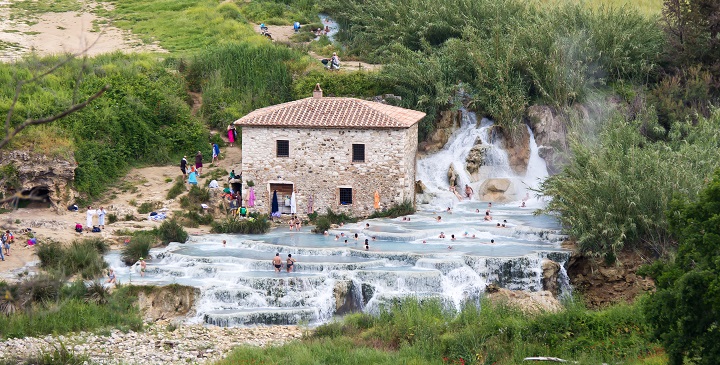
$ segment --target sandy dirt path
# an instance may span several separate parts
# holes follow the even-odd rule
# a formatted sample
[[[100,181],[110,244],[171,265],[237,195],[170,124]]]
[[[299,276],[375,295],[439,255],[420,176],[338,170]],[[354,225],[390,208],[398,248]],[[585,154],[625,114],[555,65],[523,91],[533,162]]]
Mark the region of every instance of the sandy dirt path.
[[[271,26],[268,26],[273,41],[283,43],[292,43],[291,37],[294,35],[294,31],[293,26],[282,26],[275,25]],[[340,71],[378,71],[383,65],[364,63],[366,62],[343,60],[341,58],[341,66]],[[311,51],[308,54],[317,60],[319,65],[322,59],[328,58],[332,55],[323,56]],[[260,28],[259,24],[254,24],[254,29],[260,34]]]
[[[93,2],[89,3],[79,12],[48,13],[37,16],[17,17],[11,5],[15,0],[4,1],[0,0],[0,62],[9,62],[17,60],[23,56],[33,52],[42,55],[48,55],[62,53],[78,53],[86,49],[89,56],[116,51],[127,52],[165,52],[158,44],[146,44],[131,32],[99,24],[107,23],[107,19],[101,19],[91,12],[99,5]]]

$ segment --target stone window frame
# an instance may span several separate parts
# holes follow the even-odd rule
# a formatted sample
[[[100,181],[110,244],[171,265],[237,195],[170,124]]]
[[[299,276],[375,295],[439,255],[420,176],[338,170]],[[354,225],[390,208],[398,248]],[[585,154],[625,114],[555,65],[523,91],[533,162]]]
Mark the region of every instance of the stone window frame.
[[[366,153],[365,144],[363,143],[353,143],[351,146],[352,163],[365,163],[366,161]],[[362,146],[362,159],[356,158],[356,146]]]
[[[289,140],[283,140],[280,139],[276,140],[276,157],[289,157]],[[281,142],[285,142],[286,146],[281,146]],[[285,154],[281,154],[281,150],[282,152],[284,149]]]
[[[338,205],[343,206],[353,205],[354,196],[353,198],[353,188],[350,186],[339,186],[338,189]],[[347,197],[346,193],[347,194],[349,194],[349,199],[350,199],[349,203],[347,203],[343,204],[343,197]]]

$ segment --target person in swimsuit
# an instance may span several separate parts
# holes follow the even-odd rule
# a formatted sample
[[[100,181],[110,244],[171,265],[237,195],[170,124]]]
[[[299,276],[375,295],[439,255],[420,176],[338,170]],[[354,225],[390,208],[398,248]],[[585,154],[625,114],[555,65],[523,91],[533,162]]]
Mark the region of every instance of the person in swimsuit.
[[[293,266],[296,260],[293,258],[292,258],[291,254],[288,254],[287,263],[286,262],[287,271],[288,273],[292,272],[293,268]]]
[[[140,263],[140,269],[141,277],[143,277],[145,276],[146,268],[147,265],[143,257],[140,257],[139,261]]]
[[[368,239],[365,239],[365,250],[368,251],[369,251],[369,243]]]
[[[273,259],[272,262],[275,268],[275,271],[279,273],[282,266],[282,262],[278,252],[276,255]]]
[[[116,276],[113,270],[114,269],[109,269],[108,276],[108,280],[107,278],[106,283],[111,284],[115,284],[116,282]]]

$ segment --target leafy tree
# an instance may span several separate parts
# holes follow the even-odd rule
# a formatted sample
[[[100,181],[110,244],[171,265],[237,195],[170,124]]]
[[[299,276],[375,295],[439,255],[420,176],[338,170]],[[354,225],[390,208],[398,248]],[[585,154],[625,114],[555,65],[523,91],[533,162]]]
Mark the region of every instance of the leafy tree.
[[[720,3],[716,0],[665,0],[663,12],[664,28],[670,46],[666,48],[670,59],[674,65],[695,65],[699,64],[711,71],[714,76],[717,88],[720,82]]]
[[[671,222],[671,229],[678,237],[680,243],[676,257],[672,260],[657,262],[650,267],[644,268],[644,272],[656,280],[657,292],[651,295],[644,306],[648,320],[653,325],[655,334],[664,344],[672,365],[681,365],[686,357],[698,364],[715,364],[720,357],[720,281],[720,170],[717,169],[711,182],[700,192],[698,201],[690,203],[686,201],[674,200],[670,211],[674,218]]]

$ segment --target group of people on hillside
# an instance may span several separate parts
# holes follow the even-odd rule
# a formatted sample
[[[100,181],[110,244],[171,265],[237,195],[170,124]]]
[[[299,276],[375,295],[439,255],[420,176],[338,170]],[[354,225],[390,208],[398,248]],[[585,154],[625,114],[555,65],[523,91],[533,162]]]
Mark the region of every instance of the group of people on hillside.
[[[5,262],[5,256],[9,256],[10,252],[11,244],[14,243],[14,237],[13,233],[8,230],[0,234],[0,260]],[[4,250],[4,255],[3,253]]]
[[[84,228],[83,228],[82,224],[78,223],[75,226],[75,231],[81,234],[84,230],[86,231],[95,232],[99,232],[105,228],[105,218],[108,212],[102,206],[94,210],[92,206],[88,206],[86,213],[86,224]],[[96,215],[98,218],[98,223],[96,226],[94,223],[94,218]]]

